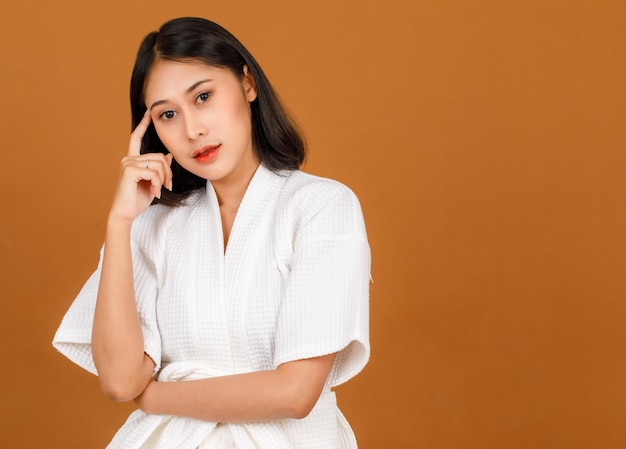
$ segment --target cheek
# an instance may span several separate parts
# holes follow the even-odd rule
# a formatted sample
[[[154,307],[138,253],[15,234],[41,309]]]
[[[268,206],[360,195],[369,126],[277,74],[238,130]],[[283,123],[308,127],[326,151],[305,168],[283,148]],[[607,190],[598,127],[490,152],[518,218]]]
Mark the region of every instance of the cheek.
[[[231,109],[230,114],[231,119],[230,123],[233,128],[235,128],[241,132],[248,132],[251,128],[251,112],[248,107],[247,102],[243,104],[238,104]]]
[[[215,115],[217,115],[221,123],[229,122],[231,125],[240,126],[247,121],[250,121],[251,113],[249,104],[242,95],[232,95],[227,101],[222,102],[219,106],[220,113]]]
[[[161,126],[155,125],[155,130],[159,138],[164,145],[171,151],[170,147],[173,141],[173,131],[171,126]]]

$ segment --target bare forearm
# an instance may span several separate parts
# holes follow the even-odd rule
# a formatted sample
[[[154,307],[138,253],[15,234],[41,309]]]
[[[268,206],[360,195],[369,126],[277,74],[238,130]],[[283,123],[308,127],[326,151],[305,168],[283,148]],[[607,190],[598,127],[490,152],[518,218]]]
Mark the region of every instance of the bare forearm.
[[[263,421],[290,418],[301,418],[307,415],[318,400],[333,362],[335,355],[331,355],[288,363],[275,370],[263,371],[191,381],[175,382],[151,382],[137,402],[141,409],[148,413],[181,416],[216,422],[240,422]]]
[[[151,361],[144,353],[143,337],[135,302],[131,251],[130,246],[130,222],[109,220],[105,242],[105,249],[92,335],[92,351],[102,387],[105,393],[113,399],[123,401],[132,399],[141,393],[149,380],[153,365]]]
[[[175,382],[152,382],[145,391],[146,400],[142,408],[148,413],[176,415],[216,422],[237,422],[270,420],[290,417],[291,412],[288,408],[286,399],[288,395],[284,389],[276,388],[274,372],[268,371],[233,376],[229,376],[191,381]]]

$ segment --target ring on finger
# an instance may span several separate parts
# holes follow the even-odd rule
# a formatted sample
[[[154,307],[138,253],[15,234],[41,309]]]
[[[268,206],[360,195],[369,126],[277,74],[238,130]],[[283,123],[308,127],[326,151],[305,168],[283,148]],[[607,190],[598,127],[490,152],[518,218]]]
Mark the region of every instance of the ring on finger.
[[[149,165],[150,161],[151,160],[147,159],[145,165],[146,170],[148,167],[149,169]]]

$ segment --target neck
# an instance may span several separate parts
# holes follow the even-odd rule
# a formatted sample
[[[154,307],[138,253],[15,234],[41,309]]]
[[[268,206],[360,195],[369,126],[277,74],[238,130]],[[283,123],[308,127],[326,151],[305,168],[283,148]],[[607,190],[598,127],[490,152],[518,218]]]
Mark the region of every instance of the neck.
[[[232,176],[227,179],[223,179],[212,182],[213,187],[215,190],[220,208],[237,209],[247,189],[247,188],[259,165],[258,160],[253,164],[248,164],[240,170],[238,170],[237,176]]]

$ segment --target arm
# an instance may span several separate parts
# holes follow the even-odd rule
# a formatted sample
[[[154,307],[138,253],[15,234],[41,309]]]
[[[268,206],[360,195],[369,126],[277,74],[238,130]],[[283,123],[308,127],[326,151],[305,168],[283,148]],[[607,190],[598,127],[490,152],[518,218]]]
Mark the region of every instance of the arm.
[[[176,415],[216,422],[240,422],[263,421],[290,418],[305,418],[315,405],[323,389],[336,354],[330,354],[324,356],[285,363],[274,370],[263,371],[191,381],[175,382],[150,382],[142,395],[136,399],[137,405],[146,413]]]
[[[128,156],[123,160],[120,178],[107,224],[103,262],[92,332],[92,352],[102,389],[107,396],[118,401],[131,400],[140,394],[150,380],[155,363],[144,353],[144,341],[135,302],[130,237],[132,221],[149,206],[154,196],[159,196],[161,185],[171,185],[171,157],[160,154],[139,155],[139,150],[142,138],[151,118],[147,114],[132,134]]]
[[[109,220],[105,242],[105,249],[92,333],[92,352],[102,390],[109,398],[119,401],[131,400],[141,393],[150,379],[154,368],[154,363],[144,352],[144,341],[137,311],[134,293],[132,261],[130,246],[130,224]]]

